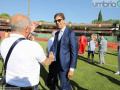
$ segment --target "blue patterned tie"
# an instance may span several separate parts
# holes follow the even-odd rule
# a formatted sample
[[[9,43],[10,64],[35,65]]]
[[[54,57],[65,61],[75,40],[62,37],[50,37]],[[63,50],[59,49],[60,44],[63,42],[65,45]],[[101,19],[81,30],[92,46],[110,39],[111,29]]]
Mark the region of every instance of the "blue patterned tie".
[[[58,41],[61,39],[62,33],[64,31],[61,31],[59,32]]]

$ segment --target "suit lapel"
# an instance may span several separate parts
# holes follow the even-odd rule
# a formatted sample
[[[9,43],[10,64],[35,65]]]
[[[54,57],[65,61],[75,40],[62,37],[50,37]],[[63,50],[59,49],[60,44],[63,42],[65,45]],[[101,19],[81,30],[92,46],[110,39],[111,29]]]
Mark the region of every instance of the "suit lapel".
[[[59,32],[59,30],[55,37],[55,43],[56,45],[55,46],[57,50],[58,37],[59,33]]]
[[[58,41],[58,36],[60,31],[58,31],[58,33],[56,35],[56,44]]]
[[[64,38],[65,40],[68,36],[68,28],[66,27],[62,37],[61,40],[61,45],[64,41]]]

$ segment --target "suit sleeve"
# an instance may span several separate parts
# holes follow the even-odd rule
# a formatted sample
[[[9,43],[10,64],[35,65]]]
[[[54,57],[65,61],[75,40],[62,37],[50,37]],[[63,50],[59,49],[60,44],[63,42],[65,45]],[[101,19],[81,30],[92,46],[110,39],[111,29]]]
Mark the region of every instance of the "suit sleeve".
[[[70,58],[71,62],[70,60],[70,68],[76,68],[77,61],[78,51],[78,42],[76,38],[75,33],[73,30],[70,35],[70,56],[71,54]]]

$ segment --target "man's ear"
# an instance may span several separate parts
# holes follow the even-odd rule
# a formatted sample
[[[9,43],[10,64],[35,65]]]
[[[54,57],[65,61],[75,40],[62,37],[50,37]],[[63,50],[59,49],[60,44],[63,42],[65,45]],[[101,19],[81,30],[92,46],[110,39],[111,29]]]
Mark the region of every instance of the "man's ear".
[[[64,19],[64,25],[66,23],[66,19]]]
[[[28,32],[28,28],[27,25],[24,29],[27,34]]]

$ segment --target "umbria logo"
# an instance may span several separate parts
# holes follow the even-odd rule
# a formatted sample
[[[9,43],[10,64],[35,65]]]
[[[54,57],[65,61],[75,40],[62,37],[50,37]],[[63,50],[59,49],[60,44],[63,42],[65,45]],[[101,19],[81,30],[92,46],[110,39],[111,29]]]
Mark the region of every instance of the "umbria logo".
[[[120,0],[117,2],[117,6],[120,7]]]
[[[92,7],[96,7],[95,8],[97,7],[110,8],[120,7],[120,0],[92,0]]]

